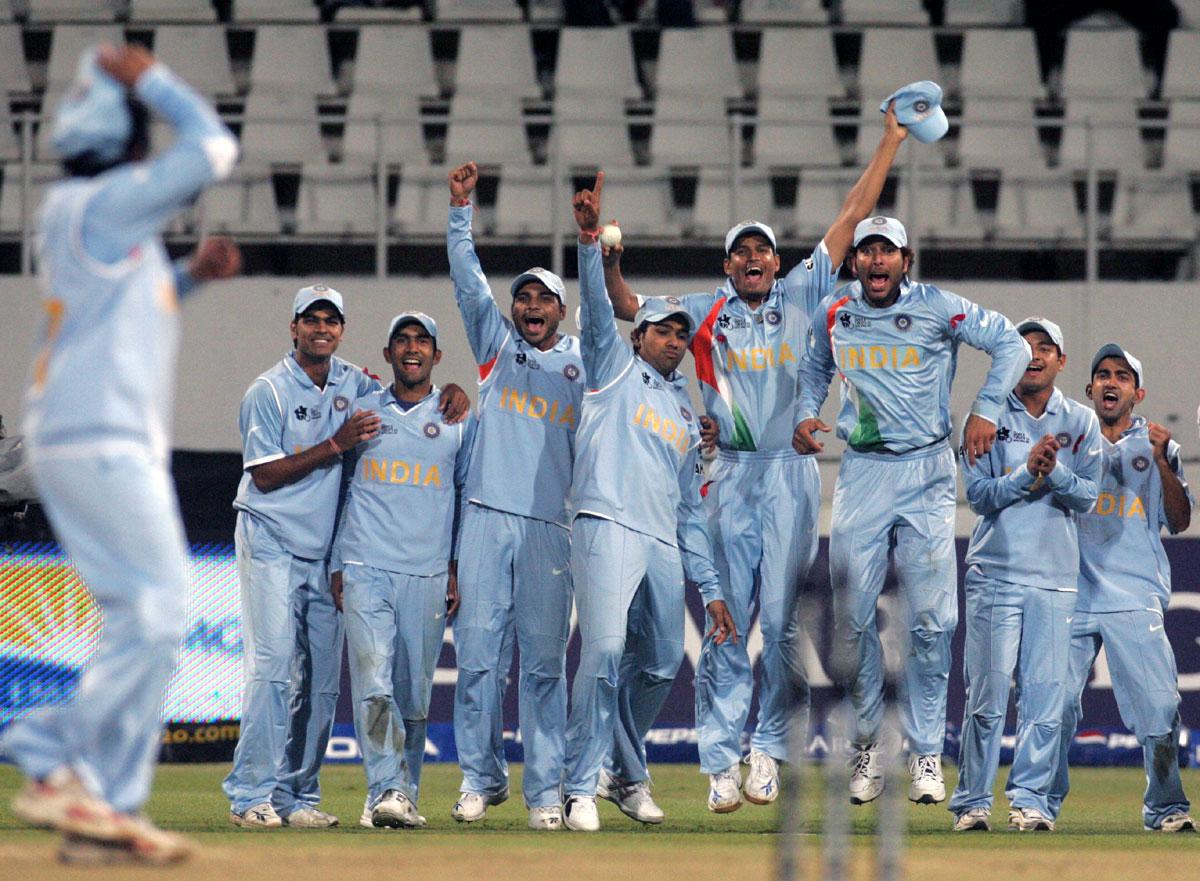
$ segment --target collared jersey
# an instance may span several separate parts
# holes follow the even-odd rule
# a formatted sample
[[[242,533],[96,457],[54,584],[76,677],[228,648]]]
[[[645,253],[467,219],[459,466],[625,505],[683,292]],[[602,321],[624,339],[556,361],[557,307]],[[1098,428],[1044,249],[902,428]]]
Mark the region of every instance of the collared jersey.
[[[638,355],[619,335],[604,283],[599,244],[579,245],[584,354],[590,386],[584,398],[572,494],[573,514],[602,517],[681,549],[686,576],[698,584],[706,603],[721,597],[706,522],[701,504],[698,453],[700,434],[684,376],[676,372],[668,380]]]
[[[857,282],[829,294],[817,308],[800,368],[800,420],[818,416],[835,370],[841,376],[841,406],[837,421],[837,434],[856,450],[902,453],[928,446],[949,436],[951,429],[950,396],[959,344],[964,342],[993,356],[991,367],[971,412],[996,423],[1004,400],[1030,361],[1030,349],[1007,318],[932,285],[904,283],[898,300],[886,309],[870,306]]]
[[[332,541],[341,483],[342,465],[341,457],[319,467],[299,480],[264,493],[254,484],[250,472],[253,467],[290,456],[328,440],[353,412],[353,401],[381,388],[378,382],[353,365],[334,355],[324,389],[317,386],[298,364],[290,351],[283,359],[252,382],[243,399],[238,419],[243,443],[243,472],[234,508],[252,513],[266,522],[277,540],[293,555],[307,559],[325,559]]]
[[[339,563],[365,565],[391,572],[422,576],[443,575],[451,558],[458,500],[466,478],[475,426],[473,415],[456,425],[446,425],[438,408],[438,388],[406,411],[400,407],[390,386],[359,400],[353,407],[377,412],[381,420],[380,435],[356,448],[354,460],[346,460],[352,469],[333,553],[336,569]]]
[[[969,466],[965,456],[961,457],[968,501],[977,515],[966,558],[967,565],[978,567],[986,577],[1044,589],[1075,590],[1079,572],[1078,516],[1089,510],[1096,501],[1102,464],[1101,433],[1093,409],[1070,399],[1055,388],[1041,417],[1032,417],[1015,393],[1006,398],[991,451]],[[1046,434],[1054,435],[1060,446],[1053,471],[1044,477],[1035,476],[1026,468],[1030,449]]]
[[[475,253],[470,227],[472,207],[450,207],[447,241],[452,280],[469,341],[479,369],[479,418],[466,488],[466,500],[488,507],[569,527],[567,501],[570,492],[577,431],[584,388],[584,371],[578,338],[563,334],[553,348],[544,352],[524,342],[509,319],[501,314]]]
[[[812,315],[821,299],[831,290],[837,274],[823,240],[809,257],[796,266],[783,280],[777,280],[759,309],[752,309],[737,293],[729,279],[715,292],[688,294],[678,299],[697,329],[690,345],[706,409],[720,424],[720,445],[736,451],[790,450],[793,430],[796,424],[798,367]]]
[[[1161,538],[1162,528],[1170,529],[1163,502],[1162,478],[1156,465],[1145,418],[1138,416],[1114,444],[1102,436],[1103,469],[1096,507],[1079,517],[1080,569],[1078,610],[1100,612],[1128,611],[1149,608],[1167,609],[1171,591],[1171,571]],[[1193,505],[1193,500],[1185,479],[1179,444],[1169,441],[1166,457]]]
[[[158,63],[139,78],[134,91],[155,113],[165,118],[176,131],[176,142],[151,161],[122,164],[93,178],[69,178],[50,187],[40,212],[37,248],[43,319],[26,399],[24,435],[47,456],[140,450],[164,461],[169,453],[179,328],[176,273],[158,236],[165,224],[209,183],[227,175],[236,157],[236,141],[200,96]]]

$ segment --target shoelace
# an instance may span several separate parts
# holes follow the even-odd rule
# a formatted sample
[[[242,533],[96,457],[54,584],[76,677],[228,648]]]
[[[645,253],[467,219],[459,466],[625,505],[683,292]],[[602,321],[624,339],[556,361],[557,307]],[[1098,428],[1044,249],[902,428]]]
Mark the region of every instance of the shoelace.
[[[867,750],[863,750],[858,753],[852,763],[853,769],[853,775],[860,775],[867,776],[872,762],[873,756],[871,752]]]
[[[936,779],[937,775],[937,765],[934,757],[922,755],[917,757],[917,777],[924,778]]]
[[[751,773],[755,775],[766,777],[770,777],[774,775],[774,760],[768,755],[764,753],[752,753],[750,757]]]

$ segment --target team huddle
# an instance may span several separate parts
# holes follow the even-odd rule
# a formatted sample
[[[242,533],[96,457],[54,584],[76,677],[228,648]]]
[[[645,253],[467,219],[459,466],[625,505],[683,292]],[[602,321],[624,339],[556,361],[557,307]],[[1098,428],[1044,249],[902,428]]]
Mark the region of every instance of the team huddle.
[[[235,503],[246,676],[240,740],[224,788],[236,826],[326,828],[340,821],[320,808],[319,770],[333,723],[343,642],[348,650],[355,729],[368,781],[361,826],[424,827],[418,803],[433,674],[448,621],[458,657],[453,727],[463,779],[452,817],[470,824],[510,797],[502,714],[507,672],[518,649],[524,800],[531,829],[599,830],[598,797],[644,824],[665,821],[652,795],[644,743],[683,659],[685,582],[699,589],[708,617],[696,678],[696,721],[709,810],[721,814],[777,799],[792,719],[808,712],[809,688],[798,649],[801,590],[817,552],[821,410],[835,372],[842,391],[835,431],[847,443],[835,489],[829,550],[834,619],[830,666],[853,703],[851,803],[868,804],[882,793],[883,655],[875,612],[889,563],[899,579],[908,638],[900,700],[914,803],[946,801],[941,765],[952,636],[958,622],[954,541],[956,445],[976,522],[966,560],[966,707],[957,787],[949,801],[954,830],[987,830],[1011,679],[1018,683],[1016,752],[1007,787],[1010,829],[1052,830],[1069,788],[1066,761],[1091,663],[1104,644],[1122,716],[1144,746],[1148,783],[1142,817],[1148,830],[1194,830],[1176,761],[1179,724],[1176,666],[1162,625],[1171,579],[1159,532],[1187,529],[1192,506],[1176,442],[1133,412],[1145,394],[1141,362],[1116,344],[1094,354],[1085,406],[1054,388],[1067,349],[1059,326],[1037,315],[1018,323],[935,286],[911,281],[907,232],[898,220],[872,213],[905,136],[905,89],[886,99],[881,143],[815,250],[783,276],[774,231],[756,220],[735,225],[724,238],[723,283],[715,291],[643,299],[621,275],[622,245],[600,242],[604,173],[571,201],[578,230],[580,337],[559,332],[568,307],[563,280],[538,266],[516,276],[506,317],[476,256],[471,229],[478,168],[471,162],[450,172],[447,244],[454,294],[480,378],[476,412],[462,389],[432,382],[441,355],[435,318],[404,310],[379,332],[391,382],[381,382],[336,356],[349,312],[343,294],[320,283],[300,289],[291,305],[291,350],[250,385],[240,409],[244,472]],[[33,714],[6,734],[5,746],[30,778],[13,807],[27,821],[64,830],[64,859],[168,862],[187,856],[191,845],[140,817],[152,773],[153,700],[166,682],[136,650],[152,641],[161,656],[178,632],[139,634],[136,608],[122,618],[131,556],[146,574],[135,604],[179,585],[182,538],[163,468],[162,424],[138,433],[73,397],[57,363],[109,316],[74,318],[70,300],[52,318],[31,399],[30,447],[53,526],[106,611],[106,633],[76,705]],[[76,103],[97,118],[76,127],[79,157],[95,156],[98,130],[115,147],[106,164],[68,180],[45,215],[43,270],[52,297],[63,283],[128,299],[163,321],[161,216],[124,228],[108,177],[141,167],[124,130],[107,131],[114,95],[96,112],[94,94],[101,85],[134,92],[175,125],[182,137],[164,154],[192,171],[159,199],[172,210],[233,164],[232,138],[206,106],[143,51],[127,47],[84,60]],[[130,515],[129,540],[100,555],[113,458],[160,492]],[[951,438],[950,389],[961,342],[988,353],[992,364],[958,438]],[[117,759],[71,739],[66,718],[151,731]],[[175,290],[237,271],[233,245],[206,242],[175,276]],[[763,636],[757,722],[746,757],[739,747],[756,687],[745,637],[757,613]],[[567,700],[566,651],[572,607],[576,608],[582,654]],[[90,413],[108,442],[80,457],[75,426]],[[705,410],[697,414],[678,367],[691,350]],[[149,351],[143,376],[169,374],[174,351]],[[111,675],[125,688],[98,699],[87,687],[94,675]],[[169,421],[169,392],[156,387],[153,411]],[[843,263],[856,280],[834,288]],[[634,323],[626,341],[615,319]]]

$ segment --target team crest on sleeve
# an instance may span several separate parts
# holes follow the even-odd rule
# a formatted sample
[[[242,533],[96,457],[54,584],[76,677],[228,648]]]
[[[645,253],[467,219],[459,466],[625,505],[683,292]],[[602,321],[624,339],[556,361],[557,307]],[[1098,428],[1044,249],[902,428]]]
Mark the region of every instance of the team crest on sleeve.
[[[441,431],[440,427],[435,423],[431,421],[426,423],[423,427],[423,432],[426,437],[432,439],[436,438],[440,435]]]
[[[910,316],[903,314],[899,314],[893,320],[894,324],[896,328],[902,331],[906,331],[910,329],[912,325],[912,320]]]
[[[1055,437],[1056,442],[1059,444],[1060,448],[1067,448],[1071,443],[1071,437],[1069,433],[1065,432],[1060,432]]]
[[[765,320],[768,325],[775,326],[779,324],[782,318],[780,311],[776,309],[771,309],[766,311],[764,316]]]
[[[1149,468],[1150,462],[1148,458],[1139,454],[1132,461],[1132,465],[1135,470],[1139,472],[1144,472]]]
[[[574,382],[580,377],[580,368],[574,364],[567,364],[563,369],[563,376],[569,381]]]
[[[333,406],[335,411],[342,412],[346,410],[349,405],[349,401],[347,397],[338,394],[333,400]]]

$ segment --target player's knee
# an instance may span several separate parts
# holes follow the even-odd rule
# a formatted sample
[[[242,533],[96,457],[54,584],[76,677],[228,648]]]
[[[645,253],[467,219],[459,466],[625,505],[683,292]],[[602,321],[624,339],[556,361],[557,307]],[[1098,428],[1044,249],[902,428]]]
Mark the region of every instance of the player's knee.
[[[1135,726],[1135,732],[1141,740],[1159,738],[1165,738],[1171,736],[1179,723],[1179,704],[1177,696],[1173,694],[1151,694],[1149,704],[1146,708],[1144,719],[1140,720]]]
[[[619,637],[607,637],[595,640],[587,648],[587,668],[598,678],[615,687],[619,678],[619,671],[621,659],[624,653],[624,639]],[[585,664],[581,660],[581,668]]]

